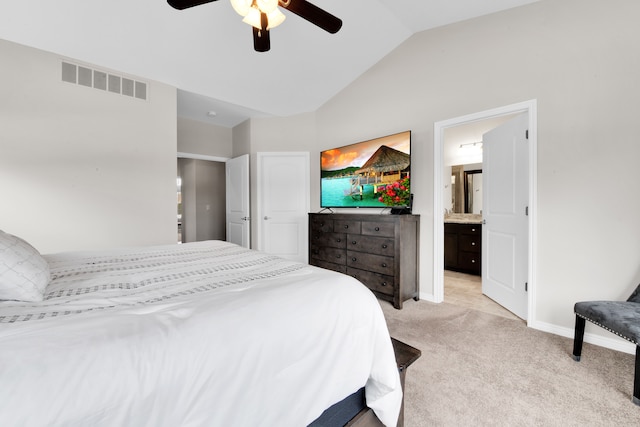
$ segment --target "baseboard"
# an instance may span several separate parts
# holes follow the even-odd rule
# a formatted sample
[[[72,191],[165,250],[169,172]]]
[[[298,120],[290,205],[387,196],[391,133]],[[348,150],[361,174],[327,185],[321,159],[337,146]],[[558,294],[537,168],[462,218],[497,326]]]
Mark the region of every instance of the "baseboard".
[[[609,337],[587,332],[585,332],[584,341],[585,342],[617,351],[635,355],[637,346],[632,343],[621,338],[613,334]],[[534,320],[528,322],[528,327],[545,332],[573,339],[574,337],[574,329],[551,324]],[[419,296],[421,300],[424,300],[435,304],[434,295],[421,292]]]
[[[585,332],[584,337],[584,342],[596,345],[617,351],[632,354],[636,354],[636,345],[613,334],[611,334],[611,337],[606,337],[591,333]],[[573,339],[575,332],[573,328],[568,328],[538,321],[533,321],[528,326],[534,329]]]
[[[419,298],[420,300],[424,300],[432,303],[436,303],[435,299],[433,294],[429,294],[421,292],[419,294]]]

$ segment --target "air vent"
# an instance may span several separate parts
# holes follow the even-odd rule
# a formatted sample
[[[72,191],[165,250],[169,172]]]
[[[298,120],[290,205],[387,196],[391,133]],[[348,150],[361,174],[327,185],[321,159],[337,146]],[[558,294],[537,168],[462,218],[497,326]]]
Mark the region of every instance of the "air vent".
[[[143,100],[147,100],[147,83],[120,76],[102,71],[71,63],[62,61],[61,66],[61,75],[62,81],[80,85]]]

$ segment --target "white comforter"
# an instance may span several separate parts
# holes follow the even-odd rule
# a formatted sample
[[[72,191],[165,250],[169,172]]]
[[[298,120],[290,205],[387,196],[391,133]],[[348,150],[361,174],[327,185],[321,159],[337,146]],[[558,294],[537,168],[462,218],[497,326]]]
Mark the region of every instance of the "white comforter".
[[[7,426],[292,426],[306,426],[330,406],[366,384],[367,403],[386,425],[395,425],[401,402],[401,389],[391,342],[379,303],[368,289],[351,277],[248,250],[218,241],[101,252],[47,255],[53,277],[42,303],[0,302],[0,424]]]

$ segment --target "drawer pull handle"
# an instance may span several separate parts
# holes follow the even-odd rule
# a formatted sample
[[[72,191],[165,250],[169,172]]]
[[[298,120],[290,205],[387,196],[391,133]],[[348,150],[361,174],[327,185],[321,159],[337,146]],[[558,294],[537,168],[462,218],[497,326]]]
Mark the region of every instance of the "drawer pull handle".
[[[348,229],[350,227],[348,225],[344,225],[344,229]]]
[[[383,244],[382,247],[383,249],[387,249],[388,246],[385,244]]]
[[[380,231],[380,228],[379,227],[375,227],[375,231]]]
[[[352,257],[352,261],[354,262],[358,260],[354,257]]]
[[[473,263],[477,262],[475,260],[471,260],[472,264]]]
[[[336,242],[337,241],[339,244],[341,242],[341,238],[337,238]]]
[[[387,266],[387,264],[386,263],[382,263],[381,267],[382,266],[384,268],[388,267]]]
[[[477,230],[474,228],[472,228],[471,231],[474,232]]]
[[[472,246],[475,246],[476,243],[474,242],[472,242]]]
[[[358,244],[357,243],[357,241],[352,241],[351,243],[354,245]]]
[[[382,282],[381,285],[381,286],[386,287],[387,285],[387,283],[386,282]]]
[[[338,254],[336,256],[337,259],[341,258],[341,256],[342,255]]]

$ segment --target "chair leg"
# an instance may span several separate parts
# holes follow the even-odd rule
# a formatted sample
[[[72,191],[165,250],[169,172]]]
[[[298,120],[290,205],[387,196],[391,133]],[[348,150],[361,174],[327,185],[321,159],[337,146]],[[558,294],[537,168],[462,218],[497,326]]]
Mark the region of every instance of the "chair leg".
[[[576,315],[575,330],[574,343],[573,356],[572,356],[575,361],[580,361],[584,335],[585,327],[586,320],[580,316]]]
[[[634,377],[634,388],[632,402],[639,406],[640,406],[640,345],[637,345],[636,348],[635,366]]]

